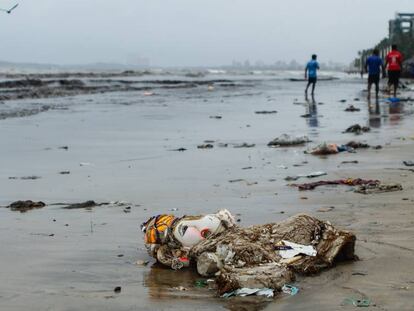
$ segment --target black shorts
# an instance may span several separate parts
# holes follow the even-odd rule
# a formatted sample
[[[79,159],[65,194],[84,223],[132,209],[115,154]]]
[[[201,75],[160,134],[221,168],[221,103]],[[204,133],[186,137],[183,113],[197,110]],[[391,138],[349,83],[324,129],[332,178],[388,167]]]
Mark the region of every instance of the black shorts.
[[[309,77],[308,79],[308,83],[316,83],[317,82],[317,78],[315,77]]]
[[[398,86],[399,82],[400,74],[402,72],[398,71],[388,71],[389,84],[391,85],[392,84]]]
[[[371,84],[378,84],[380,80],[380,74],[371,74],[369,75],[368,76],[368,83]]]

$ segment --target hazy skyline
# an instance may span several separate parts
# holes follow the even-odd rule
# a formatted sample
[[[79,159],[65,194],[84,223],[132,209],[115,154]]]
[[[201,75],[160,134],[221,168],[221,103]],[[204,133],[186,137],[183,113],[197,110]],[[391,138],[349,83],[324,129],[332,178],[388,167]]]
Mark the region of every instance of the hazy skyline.
[[[358,50],[371,47],[388,34],[388,20],[394,17],[396,12],[414,12],[413,0],[293,0],[289,1],[271,0],[211,0],[207,1],[189,0],[43,0],[21,0],[17,9],[11,14],[0,13],[0,35],[2,39],[0,60],[18,62],[50,63],[67,65],[100,62],[131,63],[142,61],[147,58],[152,66],[214,66],[230,64],[233,60],[242,61],[248,59],[252,62],[260,60],[270,64],[278,60],[304,62],[313,53],[317,53],[322,62],[330,61],[348,63],[356,56]],[[17,1],[0,0],[0,8],[12,7]]]

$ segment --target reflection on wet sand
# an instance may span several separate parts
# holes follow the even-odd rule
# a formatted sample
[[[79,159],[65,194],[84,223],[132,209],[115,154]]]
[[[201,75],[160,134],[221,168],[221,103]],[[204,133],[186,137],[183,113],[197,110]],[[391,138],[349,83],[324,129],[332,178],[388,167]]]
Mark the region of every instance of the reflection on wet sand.
[[[398,125],[402,118],[402,117],[404,110],[403,104],[400,102],[393,102],[389,103],[389,119],[390,125]]]
[[[369,126],[373,128],[380,128],[381,126],[381,118],[379,101],[375,99],[375,103],[372,103],[371,100],[368,100],[368,104],[369,120]]]
[[[194,300],[202,299],[203,304],[209,303],[222,305],[223,309],[234,311],[246,310],[251,311],[259,311],[265,309],[273,299],[253,296],[249,297],[234,297],[227,299],[217,297],[216,290],[212,287],[199,288],[195,286],[196,281],[201,279],[195,270],[191,269],[186,269],[175,271],[164,267],[158,264],[154,264],[149,271],[144,274],[144,285],[148,290],[148,297],[152,300],[159,302],[163,299],[168,300],[170,299]]]
[[[318,114],[317,106],[316,101],[314,95],[311,96],[311,100],[310,101],[308,97],[306,94],[305,99],[308,104],[306,107],[306,114],[310,115],[309,116],[309,118],[306,118],[307,124],[308,126],[312,128],[319,127]]]

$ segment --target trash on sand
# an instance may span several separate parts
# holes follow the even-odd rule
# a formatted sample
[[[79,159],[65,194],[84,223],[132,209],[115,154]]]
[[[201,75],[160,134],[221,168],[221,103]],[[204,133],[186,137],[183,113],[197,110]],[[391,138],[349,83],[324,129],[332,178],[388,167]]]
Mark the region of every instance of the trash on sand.
[[[308,174],[301,174],[294,176],[288,176],[284,179],[287,181],[294,181],[304,177],[309,178],[313,178],[323,176],[328,174],[326,172],[318,171],[317,172],[313,172]]]
[[[14,211],[18,211],[22,213],[23,213],[29,210],[42,208],[46,206],[47,205],[43,202],[39,201],[40,202],[36,202],[29,200],[25,200],[27,201],[16,201],[10,204],[10,205],[6,207],[11,209],[10,210]]]
[[[353,112],[360,111],[360,108],[357,108],[353,105],[351,105],[344,110],[347,112]]]
[[[309,139],[307,136],[298,136],[294,137],[287,134],[282,134],[282,135],[269,142],[268,145],[270,147],[276,147],[291,146],[302,145],[311,141]]]
[[[414,161],[407,160],[409,161],[403,161],[403,164],[406,166],[414,166]]]
[[[386,184],[372,184],[360,185],[353,191],[357,193],[367,194],[380,193],[387,192],[402,191],[403,189],[402,185],[398,183],[390,183]]]
[[[169,150],[171,151],[175,151],[182,152],[187,150],[188,149],[182,147],[180,148]]]
[[[341,164],[357,164],[360,162],[356,160],[351,160],[353,161],[342,161]]]
[[[317,255],[317,252],[313,246],[309,245],[303,245],[283,240],[282,241],[283,245],[290,247],[290,249],[287,249],[279,250],[279,255],[284,259],[289,259],[294,257],[300,254],[307,255],[312,257]]]
[[[149,261],[147,260],[137,260],[135,263],[135,265],[140,266],[144,266],[148,265]]]
[[[70,174],[70,171],[63,171],[59,172],[59,174],[64,175]]]
[[[357,149],[364,148],[368,148],[369,146],[370,145],[364,143],[353,141],[351,141],[346,144],[340,145],[333,143],[327,143],[325,142],[312,149],[310,152],[306,152],[304,153],[309,153],[315,155],[323,155],[336,154],[338,153],[348,151],[346,152],[354,153],[356,148]]]
[[[319,181],[310,183],[298,184],[290,184],[290,186],[294,186],[299,188],[298,189],[302,191],[305,190],[312,190],[316,188],[317,187],[325,185],[345,185],[352,186],[367,185],[374,186],[380,184],[379,180],[366,180],[358,178],[352,179],[354,178],[346,178],[348,179],[333,180],[323,181]]]
[[[296,295],[298,293],[299,289],[296,287],[292,285],[286,284],[284,286],[283,284],[282,291],[283,293],[290,294],[292,296]]]
[[[393,103],[397,103],[401,101],[399,98],[395,97],[391,97],[387,99],[388,102]]]
[[[250,148],[255,147],[255,144],[243,143],[241,144],[234,144],[233,147],[236,148]]]
[[[87,162],[86,162],[82,162],[81,161],[80,166],[90,166],[94,164]]]
[[[120,287],[122,286],[118,286],[114,288],[114,292],[116,293],[120,293],[122,288]]]
[[[187,291],[188,289],[187,288],[182,286],[179,286],[177,287],[172,288],[179,291]]]
[[[280,291],[285,284],[289,284],[295,279],[295,273],[304,274],[316,273],[332,266],[339,260],[355,260],[354,251],[356,236],[351,232],[334,228],[330,223],[307,215],[298,215],[277,223],[271,223],[246,227],[238,226],[234,218],[228,210],[222,210],[215,214],[192,216],[177,217],[173,215],[160,215],[152,217],[140,226],[145,235],[145,245],[149,255],[155,258],[161,264],[174,268],[177,258],[186,258],[189,266],[190,262],[196,265],[198,273],[204,277],[214,277],[219,296],[242,288],[267,289]],[[293,248],[299,245],[301,253],[314,254],[317,249],[317,256],[298,256],[288,259],[283,259],[275,250],[275,246],[287,243]],[[307,247],[311,245],[312,249]]]
[[[365,126],[362,126],[358,124],[355,124],[347,128],[344,132],[344,133],[348,133],[363,134],[361,133],[366,132],[370,131],[370,128]]]
[[[98,204],[94,201],[93,200],[89,200],[82,203],[78,203],[70,204],[66,206],[62,207],[65,209],[79,209],[84,208],[89,209],[96,206],[98,206],[101,204]]]
[[[350,298],[346,298],[345,300],[344,298],[343,304],[347,305],[352,305],[356,307],[369,307],[371,304],[372,303],[370,299],[364,299]]]
[[[268,111],[265,110],[261,111],[255,111],[255,114],[274,114],[278,112],[276,110]]]
[[[241,288],[224,294],[220,297],[227,298],[228,298],[232,296],[236,296],[243,297],[252,295],[261,296],[265,296],[266,298],[270,298],[274,297],[274,290],[269,288]]]
[[[197,148],[200,149],[212,149],[214,146],[211,144],[201,144],[203,145],[198,145]]]
[[[335,207],[334,206],[330,206],[330,207],[321,208],[316,211],[318,212],[328,212],[332,211]]]
[[[211,116],[208,118],[213,119],[222,119],[222,116],[217,115],[215,116]]]

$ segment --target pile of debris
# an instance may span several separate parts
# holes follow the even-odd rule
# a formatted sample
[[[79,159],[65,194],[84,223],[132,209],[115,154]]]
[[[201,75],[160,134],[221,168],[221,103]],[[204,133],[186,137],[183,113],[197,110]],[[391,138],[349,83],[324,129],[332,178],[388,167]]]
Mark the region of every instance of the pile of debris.
[[[224,297],[238,292],[245,293],[248,288],[253,292],[262,293],[261,289],[279,292],[295,279],[295,273],[306,275],[318,272],[333,265],[337,261],[354,259],[355,235],[350,232],[336,229],[328,222],[319,220],[307,215],[297,215],[279,223],[272,223],[244,228],[237,226],[232,215],[226,210],[222,210],[217,213],[203,216],[186,216],[179,218],[172,215],[160,215],[150,219],[142,225],[142,229],[145,234],[145,244],[150,255],[157,259],[160,263],[175,269],[179,269],[195,264],[200,275],[208,277],[215,277],[218,294]]]

